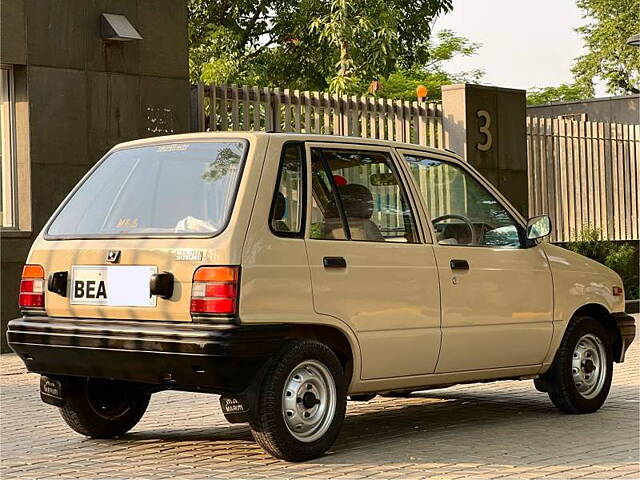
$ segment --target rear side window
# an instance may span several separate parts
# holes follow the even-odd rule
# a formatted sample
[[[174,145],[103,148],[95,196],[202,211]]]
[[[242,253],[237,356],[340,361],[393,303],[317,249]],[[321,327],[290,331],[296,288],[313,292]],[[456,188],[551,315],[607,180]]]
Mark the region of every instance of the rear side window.
[[[80,186],[52,222],[47,232],[48,236],[141,236],[197,234],[215,235],[224,229],[233,205],[238,182],[247,147],[246,142],[238,141],[164,144],[116,151],[104,160]]]
[[[312,213],[311,238],[340,240],[347,239],[358,241],[412,243],[418,243],[413,213],[389,154],[385,152],[350,150],[313,149],[312,154]]]
[[[271,209],[270,224],[272,231],[278,235],[289,236],[297,235],[302,232],[303,190],[304,174],[302,148],[301,144],[287,144],[283,149],[276,188]]]

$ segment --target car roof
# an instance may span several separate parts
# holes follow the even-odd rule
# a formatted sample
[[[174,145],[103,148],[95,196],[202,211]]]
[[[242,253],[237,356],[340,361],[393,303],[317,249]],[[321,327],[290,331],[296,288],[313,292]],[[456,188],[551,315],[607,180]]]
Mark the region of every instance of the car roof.
[[[455,152],[437,148],[388,140],[373,139],[364,137],[312,134],[285,132],[223,131],[225,132],[198,132],[145,138],[121,143],[115,146],[113,150],[163,143],[194,141],[203,141],[209,139],[239,139],[256,140],[260,138],[277,137],[285,140],[300,141],[360,144],[364,145],[383,146],[395,148],[418,150],[429,153],[436,153],[460,158]]]

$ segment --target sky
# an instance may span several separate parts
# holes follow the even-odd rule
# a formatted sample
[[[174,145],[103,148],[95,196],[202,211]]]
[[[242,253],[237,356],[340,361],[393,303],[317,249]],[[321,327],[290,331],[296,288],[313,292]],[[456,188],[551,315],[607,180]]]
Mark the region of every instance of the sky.
[[[528,89],[532,87],[557,86],[562,83],[572,83],[572,78],[570,70],[574,58],[583,53],[582,40],[573,29],[585,22],[573,0],[473,0],[453,0],[453,11],[436,19],[434,31],[449,29],[482,45],[475,56],[451,60],[447,65],[447,70],[453,72],[480,68],[487,72],[480,83],[512,88]],[[597,95],[602,97],[605,93],[601,86],[596,86]]]

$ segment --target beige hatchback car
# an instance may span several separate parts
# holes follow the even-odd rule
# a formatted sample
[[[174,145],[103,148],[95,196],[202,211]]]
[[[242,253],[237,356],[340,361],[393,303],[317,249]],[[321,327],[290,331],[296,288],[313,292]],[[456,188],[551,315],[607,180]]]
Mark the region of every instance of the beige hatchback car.
[[[347,398],[365,402],[377,394],[404,395],[414,391],[476,381],[531,379],[563,412],[590,413],[602,406],[610,389],[614,362],[621,362],[635,335],[635,321],[625,313],[621,279],[613,271],[586,258],[540,240],[550,232],[550,219],[544,215],[527,221],[476,171],[452,153],[413,145],[353,138],[289,134],[228,132],[191,134],[141,140],[117,145],[94,167],[60,206],[33,245],[21,282],[19,303],[24,316],[9,322],[8,341],[30,371],[41,373],[41,399],[58,407],[71,429],[96,439],[123,435],[141,420],[153,392],[170,389],[219,394],[223,413],[230,422],[249,422],[254,437],[271,455],[296,462],[319,456],[333,444],[343,422]]]

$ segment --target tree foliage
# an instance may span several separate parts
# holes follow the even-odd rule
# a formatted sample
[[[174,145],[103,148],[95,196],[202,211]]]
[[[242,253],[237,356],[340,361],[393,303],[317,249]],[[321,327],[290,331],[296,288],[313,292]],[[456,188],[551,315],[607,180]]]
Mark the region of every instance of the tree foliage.
[[[373,80],[385,77],[400,68],[410,68],[428,63],[430,53],[428,49],[431,23],[436,16],[452,9],[452,0],[300,0],[189,0],[190,73],[192,81],[256,84],[306,90],[325,90],[330,87],[335,92],[357,92]]]
[[[527,91],[527,104],[532,105],[537,105],[549,103],[574,101],[589,98],[591,94],[590,90],[583,85],[573,83],[575,84],[562,84],[556,87],[532,88]]]
[[[381,88],[378,93],[385,98],[409,100],[416,100],[416,89],[419,84],[427,87],[429,100],[441,100],[441,86],[458,83],[477,83],[485,73],[479,69],[454,73],[449,72],[446,68],[447,61],[459,56],[470,56],[476,54],[480,44],[476,43],[449,30],[443,30],[437,33],[435,41],[432,39],[426,42],[423,50],[426,63],[408,68],[403,68],[381,79]]]
[[[640,32],[640,0],[577,0],[577,5],[583,12],[584,17],[592,20],[588,23],[576,29],[583,37],[587,53],[577,58],[572,70],[577,83],[592,95],[594,91],[594,79],[599,78],[606,82],[608,92],[614,94],[625,94],[640,93],[640,49],[626,44],[629,37]]]

